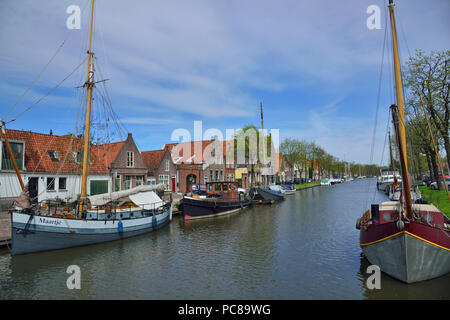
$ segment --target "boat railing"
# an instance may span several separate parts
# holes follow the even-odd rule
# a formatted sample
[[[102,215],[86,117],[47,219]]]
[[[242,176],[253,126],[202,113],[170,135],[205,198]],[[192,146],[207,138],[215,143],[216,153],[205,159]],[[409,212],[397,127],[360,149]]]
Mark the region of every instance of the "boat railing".
[[[123,205],[118,202],[114,203],[108,203],[108,205],[92,207],[86,204],[82,205],[82,213],[81,218],[84,219],[95,220],[128,219],[139,218],[158,215],[164,212],[170,207],[170,203],[161,201],[138,205],[128,204]],[[67,203],[67,202],[55,200],[44,200],[37,203],[31,208],[37,216],[47,216],[60,218],[75,219],[77,218],[78,206],[78,202]]]

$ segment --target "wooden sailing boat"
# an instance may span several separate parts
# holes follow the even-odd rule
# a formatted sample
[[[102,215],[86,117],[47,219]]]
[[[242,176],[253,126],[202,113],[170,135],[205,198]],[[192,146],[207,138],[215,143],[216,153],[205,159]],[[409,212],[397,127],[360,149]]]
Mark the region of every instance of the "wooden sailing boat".
[[[390,19],[392,31],[397,105],[391,105],[400,154],[400,160],[404,201],[375,204],[357,221],[357,229],[360,229],[360,245],[366,257],[371,263],[380,267],[381,271],[395,278],[407,283],[411,283],[435,278],[450,272],[450,221],[440,210],[433,205],[425,204],[412,204],[407,163],[405,128],[401,78],[396,33],[393,1],[389,0]]]
[[[87,100],[84,139],[81,192],[81,196],[77,208],[55,208],[44,210],[40,206],[32,209],[27,192],[27,188],[22,181],[15,159],[10,148],[3,124],[2,129],[9,154],[23,191],[15,203],[12,213],[12,255],[66,248],[87,245],[126,238],[153,231],[162,227],[170,222],[172,215],[172,204],[163,202],[153,191],[159,187],[143,185],[127,190],[92,196],[87,197],[86,189],[89,164],[88,164],[92,93],[94,86],[94,56],[91,47],[94,5],[94,0],[92,0],[88,57],[88,70],[85,86],[87,90]]]

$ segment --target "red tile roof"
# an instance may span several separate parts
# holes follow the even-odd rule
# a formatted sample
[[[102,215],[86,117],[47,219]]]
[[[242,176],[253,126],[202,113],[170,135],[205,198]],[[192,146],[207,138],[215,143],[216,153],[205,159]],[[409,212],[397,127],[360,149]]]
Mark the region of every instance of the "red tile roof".
[[[146,163],[149,170],[155,170],[158,166],[165,153],[165,149],[161,150],[159,150],[147,151],[141,152],[142,157],[145,162]]]
[[[5,130],[9,141],[21,141],[25,142],[25,169],[29,172],[70,173],[81,173],[82,163],[77,163],[73,153],[82,151],[83,147],[83,139],[67,135],[61,136],[9,129]],[[91,145],[89,172],[91,174],[109,174],[108,166],[114,160],[123,144],[122,142],[99,145]],[[59,161],[52,160],[48,151],[56,151]]]

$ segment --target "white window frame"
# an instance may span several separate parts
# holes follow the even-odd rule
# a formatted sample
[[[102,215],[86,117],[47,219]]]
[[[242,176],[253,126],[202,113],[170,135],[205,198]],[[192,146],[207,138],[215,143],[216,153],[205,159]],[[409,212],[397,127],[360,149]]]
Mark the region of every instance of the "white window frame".
[[[126,158],[127,162],[126,165],[129,169],[130,168],[134,167],[134,152],[132,151],[127,151],[127,160]]]
[[[159,178],[159,183],[165,184],[165,189],[166,191],[170,191],[170,175],[159,175],[158,180]]]
[[[170,161],[169,160],[165,160],[165,170],[166,172],[170,171]]]

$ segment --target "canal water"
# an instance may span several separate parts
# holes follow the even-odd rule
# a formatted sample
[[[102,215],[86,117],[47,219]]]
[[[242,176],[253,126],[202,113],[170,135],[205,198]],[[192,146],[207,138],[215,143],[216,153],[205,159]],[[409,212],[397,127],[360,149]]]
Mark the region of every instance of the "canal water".
[[[362,179],[328,187],[317,187],[300,191],[281,202],[266,206],[254,206],[239,213],[228,216],[187,222],[176,216],[171,224],[156,232],[130,239],[85,247],[11,257],[7,250],[0,251],[0,299],[7,299],[450,299],[450,275],[421,283],[406,285],[386,275],[381,274],[381,289],[370,289],[366,286],[368,261],[363,257],[359,244],[359,231],[355,229],[356,220],[371,204],[388,200],[385,196],[376,190],[376,179]],[[69,265],[79,265],[81,272],[81,290],[69,290],[65,284],[69,275],[66,271]]]

